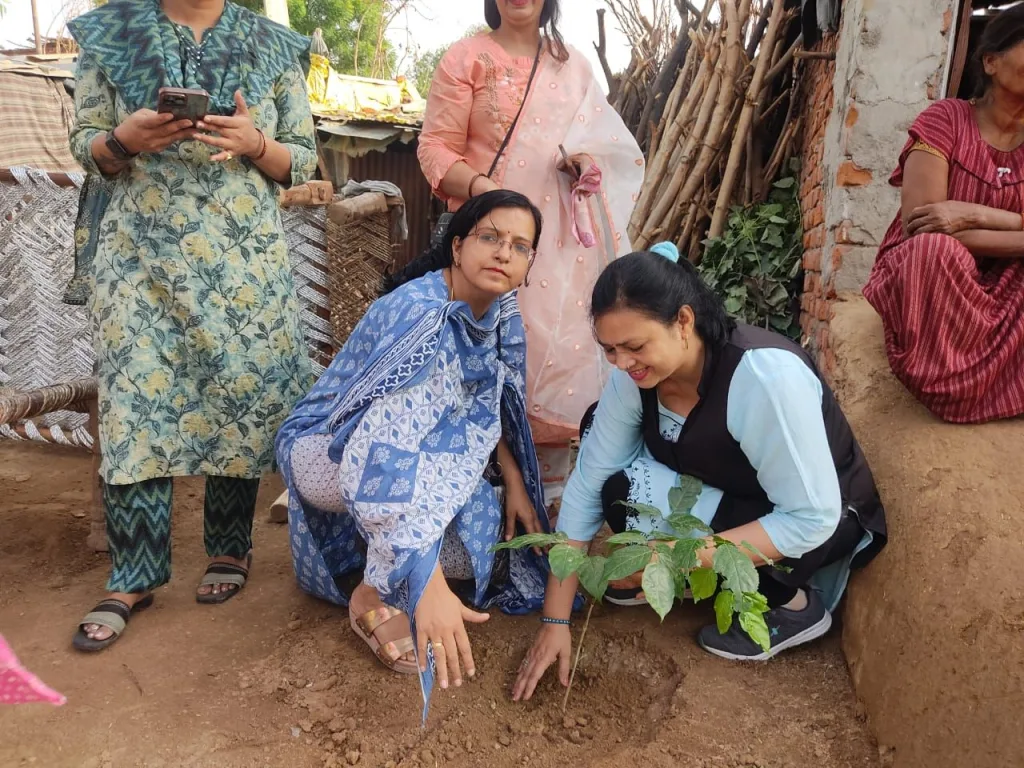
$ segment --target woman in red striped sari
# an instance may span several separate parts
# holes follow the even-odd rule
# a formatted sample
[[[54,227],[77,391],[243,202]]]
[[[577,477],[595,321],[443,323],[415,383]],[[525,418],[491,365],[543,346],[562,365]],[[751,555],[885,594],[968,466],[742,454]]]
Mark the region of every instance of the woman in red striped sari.
[[[1024,414],[1024,7],[1021,3],[991,20],[979,43],[978,62],[983,94],[969,101],[950,99],[935,103],[917,117],[890,183],[902,188],[902,210],[888,230],[863,294],[883,318],[888,359],[897,378],[936,416],[948,422],[975,423]]]

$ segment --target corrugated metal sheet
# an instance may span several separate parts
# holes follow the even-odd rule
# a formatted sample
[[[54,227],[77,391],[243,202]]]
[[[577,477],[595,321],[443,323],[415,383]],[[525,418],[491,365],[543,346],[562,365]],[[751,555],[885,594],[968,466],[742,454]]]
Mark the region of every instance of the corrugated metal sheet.
[[[409,240],[396,256],[396,268],[400,268],[428,248],[432,224],[436,221],[437,213],[432,209],[439,204],[432,200],[431,190],[422,172],[416,156],[417,142],[413,141],[407,144],[397,142],[390,144],[385,152],[372,151],[359,158],[350,158],[348,162],[349,178],[356,181],[380,180],[394,183],[403,191],[409,228]]]

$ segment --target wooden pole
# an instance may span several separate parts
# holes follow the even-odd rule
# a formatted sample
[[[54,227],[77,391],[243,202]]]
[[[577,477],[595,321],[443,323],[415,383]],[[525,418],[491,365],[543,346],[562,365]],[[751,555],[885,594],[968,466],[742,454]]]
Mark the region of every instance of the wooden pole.
[[[31,8],[33,24],[35,48],[37,54],[43,54],[44,52],[40,30],[40,26],[37,0],[31,0]]]

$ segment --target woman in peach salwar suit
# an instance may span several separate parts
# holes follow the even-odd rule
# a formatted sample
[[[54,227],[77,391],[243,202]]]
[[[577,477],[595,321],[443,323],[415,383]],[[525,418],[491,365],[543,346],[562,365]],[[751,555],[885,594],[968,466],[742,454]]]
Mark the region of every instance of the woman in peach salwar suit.
[[[485,17],[492,30],[454,43],[440,62],[432,83],[417,156],[432,189],[454,212],[470,197],[500,187],[523,193],[542,211],[545,226],[528,282],[517,294],[527,331],[527,390],[529,414],[549,502],[560,495],[569,466],[569,441],[575,437],[587,406],[598,398],[607,376],[607,366],[592,336],[587,301],[596,278],[609,261],[632,250],[625,231],[644,177],[644,158],[631,133],[608,102],[584,55],[563,43],[557,28],[559,0],[485,0]],[[510,129],[509,141],[491,175],[487,175]],[[563,162],[560,146],[569,154],[571,169]]]

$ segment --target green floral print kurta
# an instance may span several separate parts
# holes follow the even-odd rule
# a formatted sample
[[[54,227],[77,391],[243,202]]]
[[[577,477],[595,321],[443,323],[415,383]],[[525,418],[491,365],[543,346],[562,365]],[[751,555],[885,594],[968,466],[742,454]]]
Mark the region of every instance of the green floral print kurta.
[[[184,141],[156,155],[140,155],[117,180],[99,229],[92,269],[92,316],[98,369],[102,477],[108,484],[128,484],[163,476],[211,475],[256,479],[272,465],[274,436],[285,415],[310,385],[310,370],[300,328],[299,311],[276,199],[277,186],[244,158],[216,164],[208,160],[215,150],[195,141]],[[258,103],[249,107],[256,126],[288,147],[292,158],[292,184],[310,179],[316,163],[312,118],[302,71],[297,64],[280,74]],[[130,111],[88,51],[80,60],[76,86],[77,124],[70,138],[74,154],[88,171],[100,173],[89,150],[93,139],[125,119]]]

